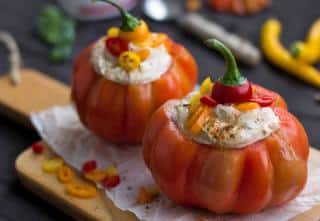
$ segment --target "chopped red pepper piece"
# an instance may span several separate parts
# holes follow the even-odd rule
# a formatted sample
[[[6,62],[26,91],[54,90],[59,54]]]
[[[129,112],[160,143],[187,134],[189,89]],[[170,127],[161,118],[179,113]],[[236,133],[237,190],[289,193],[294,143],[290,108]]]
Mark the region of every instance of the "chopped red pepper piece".
[[[116,57],[119,57],[121,53],[122,53],[129,50],[129,46],[128,42],[118,37],[113,37],[111,38],[107,38],[106,43],[106,47],[111,54]]]
[[[120,183],[120,176],[116,175],[112,176],[107,176],[102,182],[103,186],[107,188],[113,188],[119,185]]]
[[[274,101],[275,98],[271,96],[265,95],[253,95],[253,96],[250,100],[251,102],[255,102],[259,104],[262,107],[270,106]]]
[[[44,149],[43,145],[39,142],[36,142],[32,144],[32,149],[34,153],[41,154],[42,153]]]
[[[82,167],[82,170],[87,173],[92,171],[96,169],[97,168],[97,164],[95,160],[92,160],[85,162]]]
[[[201,103],[210,107],[215,107],[218,103],[211,97],[207,95],[203,96],[200,98]]]
[[[245,102],[250,100],[252,96],[252,87],[250,82],[246,80],[241,85],[231,86],[227,86],[222,84],[218,82],[213,86],[212,95],[211,95],[214,99],[220,103],[236,103]]]

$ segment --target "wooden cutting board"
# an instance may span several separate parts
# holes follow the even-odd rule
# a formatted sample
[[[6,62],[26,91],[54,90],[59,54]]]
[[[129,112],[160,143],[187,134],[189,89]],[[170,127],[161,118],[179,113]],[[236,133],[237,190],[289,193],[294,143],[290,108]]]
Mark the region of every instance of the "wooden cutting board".
[[[16,161],[16,169],[20,178],[22,183],[30,190],[77,220],[122,221],[139,221],[132,213],[122,211],[114,206],[114,205],[106,196],[101,190],[95,199],[80,199],[68,196],[64,191],[64,186],[59,182],[55,176],[42,172],[42,166],[43,162],[52,157],[53,153],[47,147],[44,154],[38,155],[34,154],[30,147],[19,155]],[[320,205],[319,205],[306,212],[299,215],[289,220],[291,221],[320,221]],[[320,151],[319,151],[311,147],[310,157],[312,160],[316,160],[320,163]],[[80,174],[77,172],[77,179],[84,181]]]
[[[37,112],[46,109],[55,105],[65,105],[70,103],[70,88],[66,85],[40,72],[33,69],[21,69],[21,83],[17,85],[12,85],[9,73],[0,78],[0,113],[7,116],[17,122],[28,127],[32,127],[29,117],[32,112]]]
[[[49,202],[77,220],[121,221],[137,221],[137,219],[132,213],[122,211],[114,206],[114,204],[107,198],[103,192],[99,192],[98,196],[93,199],[78,199],[67,195],[64,191],[63,185],[59,183],[54,175],[49,175],[42,172],[42,163],[54,155],[48,147],[43,155],[35,155],[32,150],[29,148],[19,155],[16,161],[16,169],[22,183],[33,192]],[[70,87],[53,79],[44,74],[32,69],[23,69],[21,72],[21,83],[16,86],[12,85],[8,74],[0,78],[0,113],[6,115],[21,124],[31,127],[29,119],[30,113],[40,111],[51,107],[55,105],[67,105],[70,101]],[[320,205],[306,212],[295,217],[291,221],[320,221]],[[320,152],[311,148],[311,156],[320,162]],[[77,179],[82,180],[81,175],[77,173]]]
[[[16,165],[16,170],[21,181],[27,188],[56,207],[72,217],[76,220],[113,221],[138,221],[136,217],[130,212],[124,212],[114,206],[111,200],[107,199],[104,192],[100,190],[97,197],[92,199],[81,199],[70,196],[65,193],[65,187],[57,180],[56,175],[49,174],[42,172],[42,164],[47,160],[53,157],[55,155],[46,147],[43,154],[34,154],[31,148],[28,148],[17,157],[15,167]],[[75,180],[79,181],[86,182],[79,173],[75,172],[76,176]]]

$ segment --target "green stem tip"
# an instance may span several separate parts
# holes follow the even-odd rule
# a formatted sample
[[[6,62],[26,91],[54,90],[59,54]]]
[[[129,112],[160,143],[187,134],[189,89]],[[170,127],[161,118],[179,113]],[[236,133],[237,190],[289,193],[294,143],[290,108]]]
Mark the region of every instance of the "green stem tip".
[[[207,47],[217,50],[220,54],[222,54],[225,60],[226,60],[227,68],[225,73],[222,77],[218,79],[219,82],[225,85],[232,86],[241,85],[246,79],[246,78],[242,76],[238,68],[235,58],[230,50],[221,42],[215,39],[209,39],[204,42]]]
[[[122,19],[122,23],[121,28],[120,26],[121,31],[127,32],[131,32],[135,30],[140,24],[140,20],[136,17],[132,15],[121,6],[113,0],[91,0],[94,2],[99,2],[97,1],[105,2],[112,5],[113,6],[118,9],[121,15]]]
[[[289,51],[291,55],[295,58],[299,57],[300,53],[300,49],[299,45],[301,44],[300,42],[297,42],[293,43],[290,47]]]

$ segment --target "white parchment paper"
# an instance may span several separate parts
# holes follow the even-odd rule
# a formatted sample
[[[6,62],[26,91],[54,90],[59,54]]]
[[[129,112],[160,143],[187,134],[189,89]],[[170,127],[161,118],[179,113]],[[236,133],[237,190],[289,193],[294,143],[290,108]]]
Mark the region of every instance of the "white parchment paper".
[[[99,139],[86,129],[81,124],[75,111],[71,105],[64,107],[55,107],[39,113],[32,114],[31,119],[40,136],[51,146],[53,150],[75,168],[80,170],[84,162],[88,160],[96,160],[99,167],[104,168],[111,165],[117,165],[122,180],[119,186],[113,189],[105,190],[106,195],[113,201],[116,206],[123,210],[128,210],[134,213],[140,220],[147,221],[199,221],[201,216],[203,221],[216,221],[220,220],[229,221],[285,221],[307,210],[320,203],[320,163],[311,157],[309,163],[309,176],[307,184],[304,190],[296,199],[281,207],[269,209],[257,214],[243,216],[235,215],[230,215],[218,216],[202,210],[190,209],[184,208],[174,204],[162,194],[158,199],[147,205],[141,205],[137,204],[138,189],[142,186],[146,187],[154,184],[152,177],[145,165],[142,158],[141,147],[137,146],[130,146],[118,148]],[[103,188],[99,184],[98,188]]]

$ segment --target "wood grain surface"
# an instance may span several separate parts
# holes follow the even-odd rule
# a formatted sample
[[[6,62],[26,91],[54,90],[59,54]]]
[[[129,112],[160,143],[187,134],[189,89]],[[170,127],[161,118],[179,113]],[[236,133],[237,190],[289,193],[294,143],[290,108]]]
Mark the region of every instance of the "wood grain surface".
[[[42,172],[42,166],[43,162],[52,157],[53,153],[47,147],[44,154],[38,155],[34,154],[30,147],[20,154],[16,161],[16,169],[22,183],[33,192],[50,203],[77,220],[112,221],[139,221],[132,213],[126,211],[122,211],[114,206],[114,205],[106,196],[101,190],[95,199],[80,199],[69,196],[65,192],[63,184],[60,183],[55,176]],[[319,205],[289,220],[292,221],[319,221],[320,217],[320,205]],[[310,160],[317,160],[320,164],[320,152],[312,147],[311,149]],[[81,180],[85,182],[79,173],[77,173],[77,180]]]
[[[42,164],[47,160],[53,157],[55,155],[46,147],[44,154],[34,154],[31,148],[29,148],[19,155],[16,161],[16,170],[21,181],[25,186],[40,197],[46,200],[56,207],[72,217],[76,220],[109,221],[137,221],[136,217],[131,212],[124,212],[114,206],[114,204],[106,197],[104,191],[99,191],[98,197],[91,199],[81,199],[70,196],[65,193],[65,187],[57,179],[55,174],[47,174],[42,171]],[[76,180],[79,181],[86,182],[79,173],[76,173]]]
[[[31,69],[22,69],[21,74],[21,83],[15,86],[11,83],[9,75],[5,75],[0,78],[0,113],[5,115],[23,125],[30,127],[29,115],[33,112],[37,112],[46,109],[55,105],[67,105],[70,101],[70,88],[66,85],[38,71]]]

